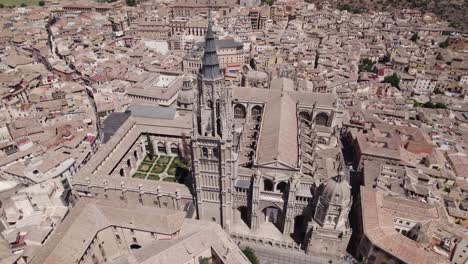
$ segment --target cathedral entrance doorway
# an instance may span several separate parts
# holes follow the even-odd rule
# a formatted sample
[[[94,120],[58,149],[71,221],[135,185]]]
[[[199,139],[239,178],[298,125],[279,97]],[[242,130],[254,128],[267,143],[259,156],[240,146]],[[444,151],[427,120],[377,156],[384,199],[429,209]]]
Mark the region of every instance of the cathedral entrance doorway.
[[[294,229],[292,235],[291,233],[291,237],[297,244],[301,244],[303,242],[305,234],[305,219],[303,215],[299,215],[294,218]]]
[[[265,222],[277,223],[278,219],[278,213],[280,210],[276,208],[270,207],[271,208],[267,208],[263,209],[265,210],[264,215],[265,213]]]
[[[264,228],[265,227],[269,226],[272,228],[276,227],[276,229],[280,231],[282,234],[283,226],[283,219],[284,219],[283,215],[282,210],[278,208],[273,206],[268,206],[270,207],[267,207],[262,210],[263,216],[262,220]]]
[[[248,208],[245,206],[241,206],[237,208],[237,212],[238,216],[237,215],[238,222],[239,222],[246,224],[249,228],[250,226],[250,225],[248,217]]]

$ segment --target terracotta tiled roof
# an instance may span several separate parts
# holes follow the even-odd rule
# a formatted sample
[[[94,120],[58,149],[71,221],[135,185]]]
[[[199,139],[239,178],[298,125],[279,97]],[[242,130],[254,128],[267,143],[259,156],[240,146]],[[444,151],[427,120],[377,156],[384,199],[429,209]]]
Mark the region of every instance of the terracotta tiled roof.
[[[438,219],[439,213],[435,207],[427,205],[426,208],[420,208],[423,204],[399,198],[391,198],[384,196],[384,192],[372,190],[372,188],[361,186],[361,199],[362,209],[363,229],[364,233],[371,242],[371,243],[402,261],[406,263],[422,264],[429,263],[450,263],[447,259],[423,247],[423,244],[410,239],[396,231],[393,225],[393,218],[398,214],[407,214],[413,217],[422,217],[427,220]]]

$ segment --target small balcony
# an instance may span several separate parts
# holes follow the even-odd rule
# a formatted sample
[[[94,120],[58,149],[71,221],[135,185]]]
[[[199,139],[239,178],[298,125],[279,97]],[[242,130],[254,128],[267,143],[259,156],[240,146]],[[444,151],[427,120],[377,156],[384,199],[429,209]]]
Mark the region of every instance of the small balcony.
[[[269,201],[273,202],[284,203],[284,196],[286,196],[282,193],[271,192],[265,191],[261,191],[260,195],[260,199],[264,201]]]

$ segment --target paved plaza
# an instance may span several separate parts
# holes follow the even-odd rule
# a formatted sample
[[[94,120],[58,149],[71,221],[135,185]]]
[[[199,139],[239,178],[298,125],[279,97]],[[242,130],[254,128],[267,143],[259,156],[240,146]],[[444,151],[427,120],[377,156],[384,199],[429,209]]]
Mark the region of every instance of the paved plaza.
[[[263,246],[256,244],[246,242],[242,242],[238,245],[242,248],[249,247],[253,249],[260,263],[261,264],[317,264],[328,263],[328,261],[317,257],[309,256],[301,252],[297,252],[275,248],[268,246]]]
[[[253,250],[258,259],[260,264],[325,264],[329,263],[338,264],[345,264],[358,263],[350,257],[346,260],[337,260],[331,261],[327,259],[314,256],[309,256],[302,252],[297,251],[293,251],[275,248],[268,246],[264,246],[253,243],[245,242],[240,242],[239,247],[242,249],[249,247]]]

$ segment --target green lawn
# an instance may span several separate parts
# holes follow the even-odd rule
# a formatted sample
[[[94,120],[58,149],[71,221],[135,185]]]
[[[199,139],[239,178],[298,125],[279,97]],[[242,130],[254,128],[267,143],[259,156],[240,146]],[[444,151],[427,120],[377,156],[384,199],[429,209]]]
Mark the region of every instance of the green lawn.
[[[25,4],[28,6],[35,5],[37,6],[40,0],[0,0],[0,4],[4,4],[2,5],[6,7],[12,6],[19,7],[22,5],[20,4]]]
[[[151,162],[146,155],[144,160],[141,164],[137,171],[132,177],[139,178],[145,178],[147,173],[148,175],[146,179],[153,180],[160,180],[159,174],[163,173],[167,169],[167,173],[171,176],[161,180],[168,182],[175,182],[180,180],[181,176],[186,176],[188,172],[187,166],[177,157],[172,158],[171,156],[162,156],[156,157]]]
[[[163,179],[163,181],[170,182],[176,182],[176,179],[173,177],[167,177]]]
[[[153,174],[149,174],[147,178],[149,180],[156,180],[156,181],[160,179],[161,178],[157,175]]]
[[[138,169],[138,171],[144,172],[148,172],[151,168],[152,164],[150,163],[142,163]]]
[[[136,172],[132,177],[143,179],[146,177],[146,174],[138,172]]]
[[[153,160],[149,159],[149,157],[150,156],[146,155],[143,162],[152,163],[159,157],[156,155],[154,156]]]
[[[175,175],[177,169],[177,165],[176,167],[172,167],[172,166],[167,170],[167,174],[171,175]]]
[[[166,165],[157,164],[156,163],[151,171],[153,173],[162,173],[165,169]]]
[[[167,169],[167,174],[171,175],[175,175],[176,170],[179,165],[178,160],[178,158],[174,158],[174,159],[170,165],[168,171]]]
[[[168,164],[171,158],[172,157],[166,156],[161,156],[157,162],[159,164]]]

